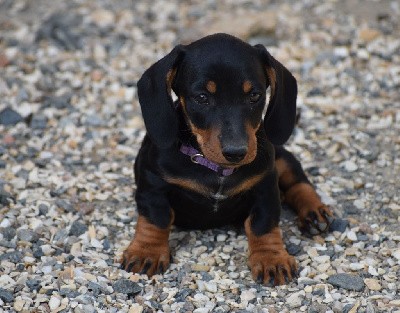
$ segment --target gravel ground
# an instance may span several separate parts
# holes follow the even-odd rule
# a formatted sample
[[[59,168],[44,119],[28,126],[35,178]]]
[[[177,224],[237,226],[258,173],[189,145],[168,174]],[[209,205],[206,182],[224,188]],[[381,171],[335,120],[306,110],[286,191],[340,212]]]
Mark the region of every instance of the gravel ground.
[[[400,198],[399,193],[400,153],[400,6],[398,1],[324,1],[312,0],[290,1],[141,0],[129,1],[94,0],[58,1],[0,0],[0,312],[335,312],[400,312]],[[229,228],[202,232],[173,230],[170,241],[173,251],[173,261],[167,273],[148,280],[146,276],[128,274],[117,267],[119,257],[132,238],[136,218],[132,167],[144,130],[136,95],[136,82],[142,72],[179,42],[187,42],[216,31],[228,32],[254,43],[265,43],[274,56],[292,70],[299,82],[300,122],[288,146],[300,159],[325,201],[332,206],[338,217],[328,235],[309,238],[300,234],[290,210],[284,210],[282,226],[287,247],[301,265],[300,279],[285,286],[273,288],[260,286],[252,281],[246,262],[247,242],[243,231]]]

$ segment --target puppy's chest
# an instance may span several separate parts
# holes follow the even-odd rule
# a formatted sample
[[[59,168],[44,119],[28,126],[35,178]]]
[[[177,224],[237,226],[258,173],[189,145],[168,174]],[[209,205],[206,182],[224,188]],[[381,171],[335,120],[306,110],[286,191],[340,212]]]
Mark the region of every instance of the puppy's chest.
[[[218,211],[221,205],[233,198],[250,190],[256,185],[265,177],[266,173],[262,171],[262,173],[255,174],[248,176],[234,177],[236,176],[209,176],[206,178],[180,177],[168,176],[164,176],[164,179],[172,185],[180,187],[181,192],[185,192],[190,191],[200,195],[207,199],[211,204],[214,211]]]

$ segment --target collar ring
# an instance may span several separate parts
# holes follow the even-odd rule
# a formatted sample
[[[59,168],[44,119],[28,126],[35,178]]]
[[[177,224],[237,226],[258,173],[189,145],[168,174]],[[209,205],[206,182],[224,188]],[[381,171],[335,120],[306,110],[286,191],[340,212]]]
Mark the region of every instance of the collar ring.
[[[199,157],[204,157],[203,154],[199,153],[197,153],[191,156],[190,157],[191,161],[196,164],[200,164],[198,163],[200,162],[195,159]]]

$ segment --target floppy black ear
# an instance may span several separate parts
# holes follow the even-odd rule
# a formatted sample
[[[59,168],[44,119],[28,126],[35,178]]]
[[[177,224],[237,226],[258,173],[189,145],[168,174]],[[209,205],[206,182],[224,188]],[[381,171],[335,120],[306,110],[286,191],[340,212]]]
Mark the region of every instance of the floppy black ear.
[[[152,142],[161,148],[166,148],[172,145],[177,138],[178,126],[178,120],[173,105],[173,101],[171,95],[171,86],[176,72],[176,68],[183,56],[183,46],[177,45],[170,53],[147,69],[139,80],[137,85],[138,91],[138,95],[143,117],[147,132]]]
[[[270,54],[263,45],[256,45],[255,47],[261,55],[262,60],[266,67],[266,72],[271,89],[271,95],[266,114],[264,118],[264,126],[268,139],[275,145],[282,145],[288,140],[295,126],[296,112],[297,84],[296,80],[293,76],[283,65],[270,55]]]

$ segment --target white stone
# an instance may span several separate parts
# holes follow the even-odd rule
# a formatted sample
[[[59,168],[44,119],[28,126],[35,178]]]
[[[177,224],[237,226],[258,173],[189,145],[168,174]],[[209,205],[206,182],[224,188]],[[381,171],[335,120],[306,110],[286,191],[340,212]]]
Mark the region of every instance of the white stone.
[[[352,230],[349,230],[347,233],[347,238],[351,240],[352,241],[357,241],[357,237],[356,233]]]
[[[217,284],[215,282],[209,281],[211,282],[205,282],[204,284],[206,291],[213,293],[216,293],[218,289],[217,288]]]
[[[396,249],[398,250],[394,250],[392,253],[392,256],[400,262],[400,249]]]
[[[294,293],[290,295],[290,296],[286,298],[286,302],[289,306],[291,308],[295,308],[300,307],[303,299],[305,295],[305,293],[304,291],[301,291]]]
[[[61,304],[61,300],[57,297],[55,296],[51,296],[51,297],[48,304],[49,304],[50,309],[53,310],[57,309],[60,305]]]
[[[363,280],[365,281],[364,282],[369,289],[374,291],[378,291],[382,289],[382,287],[377,279],[367,278]]]
[[[307,254],[313,259],[319,256],[317,249],[314,247],[311,248],[307,250]]]
[[[360,263],[350,263],[350,265],[349,266],[352,271],[358,271],[364,268],[364,264]]]
[[[55,250],[56,249],[53,249],[50,245],[46,244],[47,245],[42,245],[41,247],[42,251],[44,254],[44,255],[48,256],[52,254]]]
[[[334,49],[334,53],[335,55],[340,57],[345,58],[349,56],[349,49],[347,47],[343,46],[339,47],[337,47]]]
[[[315,257],[314,256],[313,261],[320,263],[324,263],[329,262],[330,258],[328,255],[322,255],[320,256]]]
[[[14,307],[13,305],[15,311],[19,312],[23,310],[25,304],[25,300],[22,299],[21,296],[19,296],[15,299],[14,303]]]
[[[347,172],[355,172],[358,168],[357,164],[355,162],[348,160],[343,163],[344,167]]]
[[[355,199],[357,200],[354,200],[353,204],[356,208],[361,209],[365,209],[365,204],[364,200],[360,199]]]
[[[227,235],[225,234],[221,234],[217,235],[217,241],[220,242],[225,242],[227,238]]]
[[[319,264],[317,267],[318,272],[324,273],[325,272],[330,268],[331,268],[331,264],[329,263],[321,263],[323,264]]]
[[[48,151],[43,151],[39,153],[39,158],[42,159],[49,159],[53,158],[54,154],[52,152]]]
[[[368,273],[372,275],[373,276],[379,276],[379,274],[376,269],[372,266],[369,266],[368,269]]]
[[[256,296],[254,292],[250,290],[246,290],[242,291],[242,292],[240,296],[242,302],[247,301],[249,301],[255,298]]]
[[[11,223],[9,219],[8,218],[4,218],[0,223],[0,227],[4,228],[12,226],[11,225]]]
[[[194,310],[193,313],[206,313],[210,312],[209,308],[198,308]]]

